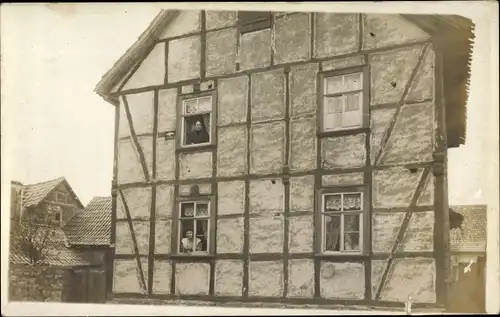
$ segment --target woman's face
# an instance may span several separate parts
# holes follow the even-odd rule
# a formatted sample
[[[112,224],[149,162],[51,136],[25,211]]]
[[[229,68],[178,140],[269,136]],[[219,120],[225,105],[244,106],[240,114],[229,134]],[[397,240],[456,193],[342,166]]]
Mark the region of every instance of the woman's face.
[[[192,238],[193,236],[193,232],[191,231],[187,231],[186,234],[187,239],[188,238]]]
[[[196,121],[195,126],[196,127],[194,127],[196,131],[200,131],[202,128],[201,122],[200,121]]]

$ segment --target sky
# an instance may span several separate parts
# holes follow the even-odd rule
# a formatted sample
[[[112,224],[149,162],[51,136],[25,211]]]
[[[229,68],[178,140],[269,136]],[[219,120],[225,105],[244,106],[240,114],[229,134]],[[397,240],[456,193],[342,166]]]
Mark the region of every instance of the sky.
[[[2,90],[2,142],[7,135],[7,148],[10,161],[8,166],[2,159],[3,168],[10,172],[9,178],[26,184],[45,181],[64,175],[84,205],[94,196],[109,196],[111,187],[113,157],[114,109],[93,91],[101,77],[126,50],[130,47],[158,13],[158,5],[150,4],[138,5],[109,3],[68,5],[33,4],[2,5],[1,14]],[[449,151],[449,194],[450,204],[484,204],[485,169],[482,161],[485,145],[482,123],[486,112],[478,98],[487,91],[486,86],[479,83],[478,79],[488,66],[486,59],[474,55],[471,92],[468,108],[467,137],[466,145]],[[489,38],[482,36],[483,22],[477,19],[476,42],[486,44]]]

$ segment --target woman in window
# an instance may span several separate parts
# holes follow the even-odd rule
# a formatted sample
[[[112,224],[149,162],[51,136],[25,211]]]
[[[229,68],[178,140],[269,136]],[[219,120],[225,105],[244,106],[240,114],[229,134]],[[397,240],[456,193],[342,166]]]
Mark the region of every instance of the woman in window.
[[[183,249],[180,251],[184,253],[189,252],[193,252],[195,251],[194,246],[195,248],[195,244],[192,230],[188,230],[187,232],[186,230],[186,237],[184,237],[181,241],[181,248]],[[196,238],[196,251],[200,251],[202,248],[202,242],[200,238]]]
[[[201,122],[204,120],[198,119],[197,119],[192,126],[191,131],[188,132],[187,137],[187,143],[190,144],[198,144],[205,143],[209,142],[209,134],[208,134],[206,126]]]

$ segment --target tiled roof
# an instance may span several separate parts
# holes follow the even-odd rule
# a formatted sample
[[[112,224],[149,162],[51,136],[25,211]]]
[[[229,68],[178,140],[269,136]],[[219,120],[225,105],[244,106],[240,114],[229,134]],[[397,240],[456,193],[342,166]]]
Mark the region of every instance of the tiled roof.
[[[449,207],[459,214],[463,215],[464,219],[462,224],[463,232],[460,228],[450,230],[450,247],[452,251],[459,252],[486,252],[487,226],[487,209],[485,205],[462,205],[460,206],[451,206]]]
[[[62,183],[65,182],[70,192],[73,194],[74,198],[81,208],[83,208],[78,198],[71,188],[63,176],[53,180],[44,182],[33,184],[23,186],[22,201],[23,208],[26,208],[37,205],[45,199],[49,193]]]
[[[55,236],[51,237],[51,238],[47,245],[45,258],[40,262],[43,264],[61,267],[88,266],[92,264],[87,261],[79,251],[70,248],[65,245],[65,237],[64,233],[61,229],[57,228],[55,229]],[[10,263],[17,264],[30,264],[29,258],[18,249],[12,247],[10,248],[9,257]]]
[[[64,181],[64,176],[56,179],[48,181],[35,184],[27,185],[23,186],[23,195],[22,199],[24,208],[27,208],[31,206],[36,205],[42,201],[52,190]]]
[[[94,197],[84,210],[80,211],[68,222],[64,228],[69,244],[76,246],[110,246],[111,230],[111,197]]]
[[[85,208],[86,211],[101,211],[110,212],[111,214],[112,206],[112,198],[110,197],[93,197],[91,201],[89,202]]]

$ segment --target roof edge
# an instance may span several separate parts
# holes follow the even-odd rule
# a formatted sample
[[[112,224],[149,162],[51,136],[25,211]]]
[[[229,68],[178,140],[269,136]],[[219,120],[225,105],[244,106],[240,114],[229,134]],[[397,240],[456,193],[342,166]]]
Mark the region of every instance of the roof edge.
[[[139,37],[135,43],[124,53],[112,67],[111,69],[106,72],[93,90],[106,101],[112,103],[108,95],[109,91],[126,73],[130,66],[136,63],[147,53],[150,46],[154,43],[156,39],[163,30],[180,12],[180,10],[168,10],[162,9],[158,15],[154,19],[143,33]]]

